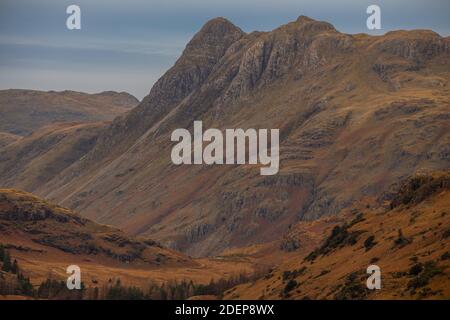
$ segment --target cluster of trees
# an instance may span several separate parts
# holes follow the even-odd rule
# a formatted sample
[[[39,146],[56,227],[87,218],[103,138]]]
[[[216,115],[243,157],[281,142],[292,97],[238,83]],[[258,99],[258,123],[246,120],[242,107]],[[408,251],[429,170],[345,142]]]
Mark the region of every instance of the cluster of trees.
[[[202,285],[200,284],[195,286],[195,290],[194,295],[209,295],[222,296],[224,292],[240,284],[249,282],[254,281],[260,277],[267,272],[263,271],[259,271],[251,274],[242,273],[233,277],[225,279],[220,279],[216,281],[212,280],[208,285]]]
[[[99,287],[94,287],[86,288],[82,282],[82,290],[68,290],[64,281],[60,281],[48,279],[41,284],[35,293],[35,297],[46,299],[78,299],[101,300],[183,300],[196,295],[209,295],[222,296],[225,291],[239,284],[257,279],[260,275],[258,272],[250,275],[242,274],[225,279],[211,280],[209,284],[196,284],[192,281],[182,280],[184,281],[171,281],[160,284],[155,283],[151,283],[144,289],[133,286],[127,286],[122,284],[120,279],[114,280],[110,279],[109,284]]]
[[[208,284],[196,284],[191,281],[172,281],[160,284],[154,283],[150,283],[145,290],[137,287],[122,285],[120,279],[113,281],[111,280],[109,285],[105,285],[101,287],[96,287],[86,288],[83,282],[81,290],[69,290],[65,282],[49,278],[41,283],[35,290],[29,281],[30,280],[19,273],[17,279],[27,285],[3,285],[0,278],[0,294],[11,294],[24,295],[42,299],[75,300],[81,300],[85,299],[92,300],[183,300],[196,295],[209,295],[222,296],[225,291],[239,284],[253,280],[256,277],[243,274],[227,279],[213,280]]]
[[[75,299],[80,300],[84,299],[99,300],[181,300],[198,295],[209,295],[222,296],[225,291],[239,284],[255,280],[263,275],[268,270],[261,270],[250,275],[244,273],[225,279],[211,280],[209,284],[196,284],[192,281],[171,281],[160,284],[152,282],[144,289],[132,286],[123,286],[120,279],[114,280],[110,279],[109,283],[100,287],[92,287],[88,288],[81,282],[81,290],[69,290],[65,281],[52,279],[51,275],[36,288],[31,284],[30,279],[25,277],[21,271],[17,260],[13,260],[7,250],[0,243],[0,261],[1,265],[0,280],[0,294],[5,295],[22,295],[44,299],[55,299],[68,300]]]
[[[35,289],[29,278],[24,276],[16,259],[12,259],[10,254],[2,244],[0,244],[0,262],[1,266],[0,279],[0,295],[15,295],[28,296],[36,298],[51,299],[83,299],[85,292],[84,284],[82,283],[82,290],[69,290],[64,281],[60,281],[49,278],[43,282]]]
[[[0,294],[5,295],[20,295],[31,296],[34,294],[34,290],[29,278],[25,277],[20,270],[19,265],[16,259],[11,262],[11,257],[9,253],[1,243],[0,246],[0,260],[2,265],[1,268],[2,273],[0,273]]]
[[[221,296],[229,289],[239,284],[245,283],[257,279],[260,275],[258,272],[250,275],[242,273],[236,276],[225,279],[211,280],[209,284],[196,284],[191,280],[175,281],[171,281],[160,284],[154,283],[150,283],[145,291],[136,287],[127,287],[122,285],[120,279],[113,284],[99,291],[94,295],[97,299],[118,300],[183,300],[193,296],[202,295],[210,295]]]
[[[148,300],[152,298],[141,289],[133,286],[129,287],[122,286],[120,279],[118,279],[114,285],[104,288],[98,294],[94,295],[97,299],[116,300]]]
[[[60,281],[50,278],[48,278],[40,284],[35,293],[35,298],[46,299],[71,300],[82,300],[86,292],[86,289],[83,283],[81,283],[81,290],[69,290],[65,281]]]
[[[18,264],[16,259],[12,263],[11,261],[11,257],[8,251],[6,251],[6,250],[2,244],[0,244],[0,261],[2,262],[2,266],[1,270],[5,272],[10,272],[14,274],[18,273]]]

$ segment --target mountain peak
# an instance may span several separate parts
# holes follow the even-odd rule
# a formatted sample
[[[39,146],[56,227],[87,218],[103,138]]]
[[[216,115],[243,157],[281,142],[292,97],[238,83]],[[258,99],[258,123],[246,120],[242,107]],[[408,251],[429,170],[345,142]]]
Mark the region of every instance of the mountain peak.
[[[217,17],[209,20],[204,24],[204,27],[210,25],[217,25],[230,26],[236,28],[237,28],[232,22],[227,19],[223,17]]]
[[[217,58],[222,56],[227,48],[233,43],[242,37],[245,33],[239,28],[223,17],[219,17],[208,21],[203,26],[195,35],[188,44],[185,49],[184,54],[190,55],[193,54],[196,56],[200,55]]]
[[[321,21],[319,21],[303,15],[300,15],[294,23],[297,27],[303,28],[307,30],[317,31],[330,30],[335,30],[334,26],[331,24],[327,22]]]
[[[317,20],[315,20],[309,17],[304,15],[300,15],[297,19],[296,22],[301,23],[313,22]]]
[[[237,35],[242,35],[245,33],[241,29],[225,18],[223,17],[216,17],[206,22],[200,30],[195,36],[208,36],[212,35],[219,36]]]

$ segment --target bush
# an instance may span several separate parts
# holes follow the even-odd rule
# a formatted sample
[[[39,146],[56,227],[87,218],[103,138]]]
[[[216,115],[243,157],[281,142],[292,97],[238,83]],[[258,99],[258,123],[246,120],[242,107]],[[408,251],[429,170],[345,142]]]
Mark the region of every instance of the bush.
[[[363,213],[358,213],[354,219],[350,222],[349,226],[352,226],[363,221],[365,221],[365,219]]]
[[[420,271],[421,273],[423,269],[423,265],[420,263],[418,263],[414,265],[410,268],[409,273],[409,275],[416,275],[420,274]]]
[[[450,258],[450,251],[445,252],[441,257],[441,260],[449,260]]]
[[[424,264],[422,269],[419,271],[420,267],[416,267],[413,271],[418,272],[415,276],[408,284],[408,289],[410,289],[414,290],[425,286],[429,283],[431,279],[437,275],[442,274],[443,270],[443,269],[437,266],[436,262],[432,261],[429,261]]]
[[[289,279],[294,279],[305,272],[307,268],[306,267],[302,267],[302,268],[291,271],[288,270],[283,272],[283,276],[282,277],[283,281],[285,281]]]
[[[367,251],[368,251],[377,244],[376,243],[374,240],[376,238],[372,235],[368,237],[364,242],[364,246],[366,250]]]
[[[366,298],[369,291],[362,283],[365,283],[363,279],[361,279],[359,272],[354,272],[347,275],[344,285],[340,289],[335,295],[334,298],[337,300],[358,300]]]
[[[291,291],[296,288],[298,284],[296,280],[292,279],[290,280],[289,280],[285,286],[283,291],[284,295],[286,295]]]
[[[401,229],[398,229],[398,236],[396,240],[394,241],[395,245],[402,247],[412,242],[410,241],[412,240],[405,238]]]
[[[325,255],[337,248],[340,248],[349,245],[353,245],[357,243],[359,235],[364,231],[348,231],[348,226],[344,224],[345,225],[339,226],[335,226],[332,231],[331,234],[320,247],[311,252],[305,259],[305,261],[313,261],[320,255]]]
[[[449,237],[450,237],[450,229],[447,229],[443,234],[443,238],[446,239]]]

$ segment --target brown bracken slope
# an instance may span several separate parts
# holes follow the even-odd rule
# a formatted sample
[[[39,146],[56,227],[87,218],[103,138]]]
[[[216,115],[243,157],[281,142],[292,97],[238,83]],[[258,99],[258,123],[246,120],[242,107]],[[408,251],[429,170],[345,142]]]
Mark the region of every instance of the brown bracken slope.
[[[288,235],[292,244],[293,238],[298,242],[291,254],[280,261],[280,265],[262,278],[254,282],[238,286],[226,292],[225,299],[450,299],[450,172],[430,175],[420,175],[407,180],[384,209],[368,207],[369,201],[362,201],[356,206],[342,213],[345,221],[327,225],[327,235],[320,245],[312,250],[304,231],[306,222],[302,222],[292,228]],[[381,270],[381,290],[367,290],[366,281],[369,276],[366,272],[368,265],[378,265]],[[322,225],[319,219],[315,224]]]

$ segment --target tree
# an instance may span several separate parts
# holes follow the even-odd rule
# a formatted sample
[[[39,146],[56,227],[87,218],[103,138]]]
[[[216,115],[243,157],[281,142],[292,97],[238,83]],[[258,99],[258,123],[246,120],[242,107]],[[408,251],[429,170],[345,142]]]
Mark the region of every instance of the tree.
[[[20,287],[20,289],[21,293],[25,295],[32,296],[34,293],[34,289],[32,284],[31,283],[29,278],[26,278],[20,273],[19,272],[17,276]]]
[[[1,244],[0,245],[0,261],[3,261],[4,256],[5,252],[4,246]]]
[[[99,288],[97,287],[95,287],[93,291],[92,300],[98,300],[99,298]]]
[[[14,261],[11,267],[11,272],[14,274],[18,274],[19,270],[18,263],[16,259],[14,259]]]
[[[3,263],[2,270],[6,272],[10,272],[12,267],[11,263],[11,259],[9,254],[6,250],[3,255]]]

